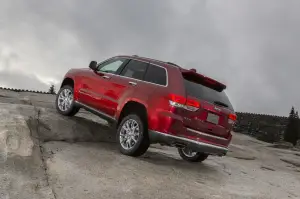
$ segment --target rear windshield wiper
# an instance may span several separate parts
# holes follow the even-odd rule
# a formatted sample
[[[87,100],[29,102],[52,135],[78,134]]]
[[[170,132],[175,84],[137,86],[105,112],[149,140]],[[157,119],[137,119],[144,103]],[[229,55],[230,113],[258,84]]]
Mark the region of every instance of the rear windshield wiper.
[[[218,101],[214,101],[214,104],[226,107],[230,107],[228,105],[222,102]]]

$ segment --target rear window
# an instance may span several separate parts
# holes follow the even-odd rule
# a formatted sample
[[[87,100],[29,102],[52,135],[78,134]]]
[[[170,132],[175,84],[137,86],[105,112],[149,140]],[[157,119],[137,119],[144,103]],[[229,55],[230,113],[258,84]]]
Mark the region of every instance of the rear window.
[[[233,108],[225,92],[224,91],[220,92],[217,91],[205,86],[198,83],[193,82],[186,79],[184,79],[185,88],[186,88],[187,95],[197,98],[201,100],[204,100],[208,102],[213,103],[220,106],[224,106],[232,110],[233,110]]]

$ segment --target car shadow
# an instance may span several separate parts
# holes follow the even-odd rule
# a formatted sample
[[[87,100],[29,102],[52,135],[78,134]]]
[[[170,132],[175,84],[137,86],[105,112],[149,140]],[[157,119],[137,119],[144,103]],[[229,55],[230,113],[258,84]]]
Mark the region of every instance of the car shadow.
[[[140,160],[148,163],[156,165],[169,167],[178,169],[186,171],[199,171],[207,173],[214,173],[218,172],[217,168],[215,168],[215,166],[208,163],[204,161],[205,162],[188,162],[180,158],[178,154],[177,158],[175,153],[171,155],[161,152],[155,152],[151,151],[151,147],[143,156],[139,157]]]
[[[140,162],[148,165],[152,168],[157,172],[161,171],[162,172],[167,170],[171,171],[180,172],[194,172],[198,174],[202,173],[206,176],[209,175],[213,177],[216,174],[221,173],[220,167],[215,165],[216,164],[212,164],[211,160],[208,160],[201,163],[197,162],[193,163],[182,160],[177,154],[171,154],[163,153],[163,148],[161,152],[152,151],[154,148],[150,146],[147,152],[143,155],[139,157],[132,157],[121,154],[118,149],[118,145],[115,143],[108,143],[102,142],[90,144],[91,143],[75,143],[82,146],[101,151],[101,154],[106,153],[114,156],[113,159],[118,158],[122,159],[121,163],[127,161],[135,164],[140,161]],[[159,167],[159,170],[154,169]]]

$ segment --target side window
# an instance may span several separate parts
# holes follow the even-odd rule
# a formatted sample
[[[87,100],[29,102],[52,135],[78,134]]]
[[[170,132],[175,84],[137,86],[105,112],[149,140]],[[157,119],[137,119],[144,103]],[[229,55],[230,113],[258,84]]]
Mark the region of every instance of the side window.
[[[148,66],[148,63],[137,61],[135,60],[131,60],[126,66],[122,72],[121,73],[122,76],[128,77],[140,80],[142,80],[144,76]]]
[[[166,70],[164,68],[150,64],[144,79],[145,81],[161,85],[165,86],[166,84],[167,86],[167,79]]]
[[[101,72],[116,74],[117,72],[125,61],[126,61],[126,59],[120,58],[116,58],[114,59],[108,60],[108,61],[103,63],[98,66],[98,71]]]

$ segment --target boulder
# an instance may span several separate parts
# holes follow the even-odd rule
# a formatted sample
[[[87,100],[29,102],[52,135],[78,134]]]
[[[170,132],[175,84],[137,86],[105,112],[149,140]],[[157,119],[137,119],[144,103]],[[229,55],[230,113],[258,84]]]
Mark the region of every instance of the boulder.
[[[25,118],[19,114],[17,110],[13,108],[11,109],[0,109],[1,114],[0,115],[0,161],[4,163],[9,156],[19,156],[26,157],[31,156],[34,143],[31,138],[31,133],[27,125]]]
[[[0,198],[8,198],[13,199],[17,198],[30,199],[37,199],[42,198],[51,199],[55,198],[51,188],[48,182],[43,161],[42,161],[40,148],[37,140],[31,137],[31,132],[27,125],[26,116],[20,115],[20,107],[24,106],[22,111],[34,113],[34,107],[32,106],[8,104],[0,104]]]

